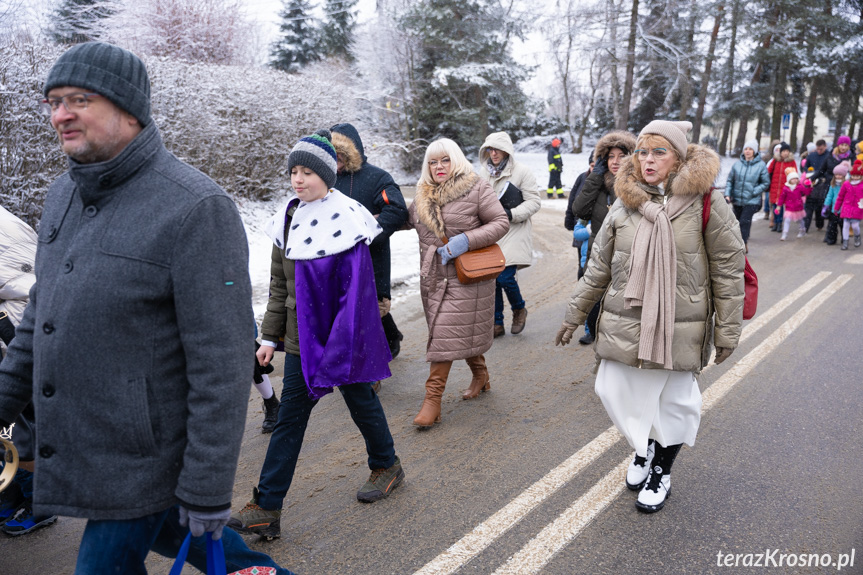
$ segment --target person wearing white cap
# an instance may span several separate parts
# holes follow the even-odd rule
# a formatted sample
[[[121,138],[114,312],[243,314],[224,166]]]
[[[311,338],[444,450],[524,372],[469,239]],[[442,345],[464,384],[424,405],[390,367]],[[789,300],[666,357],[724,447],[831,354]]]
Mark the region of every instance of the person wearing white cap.
[[[691,122],[656,121],[650,123],[640,132],[634,153],[623,161],[615,180],[616,200],[599,230],[586,272],[577,285],[555,343],[566,346],[595,303],[602,300],[595,345],[598,367],[595,389],[614,424],[636,451],[624,481],[630,490],[639,490],[636,507],[647,514],[663,508],[671,487],[670,470],[683,443],[693,446],[700,421],[701,397],[696,378],[708,361],[712,345],[716,347],[716,363],[724,362],[738,345],[741,330],[744,289],[744,244],[733,212],[713,183],[721,168],[719,158],[711,149],[686,142]],[[711,215],[703,228],[704,200]]]
[[[726,201],[733,205],[734,214],[739,223],[742,237],[748,254],[748,243],[753,215],[758,212],[762,204],[762,195],[769,190],[770,178],[765,165],[758,153],[758,142],[755,138],[746,142],[739,161],[733,165],[726,181],[725,194]]]
[[[800,175],[792,168],[788,168],[785,175],[786,181],[777,201],[776,214],[780,209],[784,209],[785,214],[783,219],[781,241],[786,240],[791,221],[797,221],[799,225],[798,239],[806,236],[805,222],[804,197],[809,195],[812,190],[812,186],[808,179],[801,180]]]

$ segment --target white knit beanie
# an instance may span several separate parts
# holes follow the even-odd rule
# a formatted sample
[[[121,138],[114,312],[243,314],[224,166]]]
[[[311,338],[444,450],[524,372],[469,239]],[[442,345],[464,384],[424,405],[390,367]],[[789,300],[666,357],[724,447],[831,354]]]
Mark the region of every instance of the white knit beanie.
[[[808,153],[813,153],[816,149],[816,145],[813,143],[815,142],[809,142],[806,147]]]
[[[692,123],[687,121],[677,121],[655,120],[644,127],[639,134],[639,138],[647,134],[655,134],[663,137],[673,146],[678,153],[681,161],[686,160],[688,143],[686,134],[692,129]]]
[[[759,150],[759,143],[757,139],[751,139],[745,143],[743,147],[744,149],[749,148],[753,150],[756,154]]]

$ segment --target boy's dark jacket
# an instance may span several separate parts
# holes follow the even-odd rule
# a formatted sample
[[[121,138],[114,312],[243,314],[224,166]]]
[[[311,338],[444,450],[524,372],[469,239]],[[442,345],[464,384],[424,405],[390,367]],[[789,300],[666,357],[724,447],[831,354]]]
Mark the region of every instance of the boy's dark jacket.
[[[401,190],[387,171],[368,163],[360,136],[355,127],[347,123],[332,126],[332,142],[337,152],[344,160],[344,167],[337,177],[335,188],[345,195],[358,201],[376,217],[383,230],[369,246],[374,269],[375,283],[378,298],[390,298],[391,272],[391,262],[389,238],[407,222],[408,212]]]

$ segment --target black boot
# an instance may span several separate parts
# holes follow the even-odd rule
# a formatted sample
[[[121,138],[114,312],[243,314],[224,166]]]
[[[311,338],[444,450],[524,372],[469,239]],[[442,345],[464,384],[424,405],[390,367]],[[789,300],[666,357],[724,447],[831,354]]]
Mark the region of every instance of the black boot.
[[[651,513],[661,510],[670,494],[671,489],[670,476],[670,471],[682,444],[678,444],[664,447],[657,442],[654,444],[655,452],[650,472],[644,486],[639,493],[636,505],[638,510],[647,513]]]
[[[265,434],[268,433],[272,433],[277,423],[279,406],[280,404],[278,399],[274,393],[270,398],[263,401],[263,408],[265,412],[265,417],[262,425],[261,432]]]
[[[398,329],[391,314],[389,313],[381,318],[385,334],[391,353],[392,358],[394,359],[400,354],[400,343],[404,338],[403,334]]]

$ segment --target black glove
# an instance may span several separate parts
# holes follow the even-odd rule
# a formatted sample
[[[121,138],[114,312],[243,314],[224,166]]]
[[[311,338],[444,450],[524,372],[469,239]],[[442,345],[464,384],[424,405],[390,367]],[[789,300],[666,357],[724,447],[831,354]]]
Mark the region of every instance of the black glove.
[[[509,220],[512,221],[512,212],[510,208],[504,207],[504,209]]]
[[[605,155],[596,159],[592,172],[597,174],[602,175],[608,171],[608,159]]]
[[[6,314],[0,321],[0,339],[8,346],[15,336],[15,326]]]
[[[261,366],[255,356],[253,378],[255,383],[258,384],[263,383],[263,379],[262,375],[272,373],[274,369],[271,363],[266,366]],[[255,342],[255,348],[256,352],[261,347],[259,343]]]

